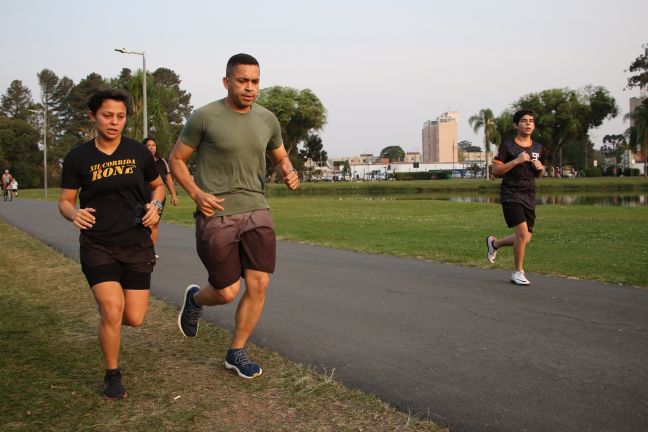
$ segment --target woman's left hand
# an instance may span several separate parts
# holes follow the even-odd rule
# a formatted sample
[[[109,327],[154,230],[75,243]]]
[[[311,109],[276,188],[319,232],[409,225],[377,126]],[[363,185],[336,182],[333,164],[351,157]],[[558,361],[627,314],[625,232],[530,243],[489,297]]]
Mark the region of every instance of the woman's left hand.
[[[158,212],[158,207],[151,203],[147,203],[145,207],[147,209],[146,213],[142,219],[142,226],[149,227],[158,223],[160,219]]]

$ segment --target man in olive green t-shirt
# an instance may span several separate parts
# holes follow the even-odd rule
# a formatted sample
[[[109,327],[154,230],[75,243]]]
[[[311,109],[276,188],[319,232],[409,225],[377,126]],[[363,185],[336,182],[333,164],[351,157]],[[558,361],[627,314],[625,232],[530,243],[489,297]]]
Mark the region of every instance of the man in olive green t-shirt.
[[[270,274],[274,271],[276,240],[268,204],[265,197],[265,155],[269,155],[277,172],[289,189],[294,190],[299,186],[298,176],[291,163],[282,142],[280,124],[271,112],[255,103],[259,88],[260,70],[258,62],[249,54],[236,54],[228,61],[223,85],[227,90],[227,97],[209,104],[195,111],[188,120],[170,155],[170,166],[175,177],[196,203],[196,241],[198,254],[209,274],[208,284],[201,288],[193,284],[186,287],[183,305],[178,316],[179,329],[186,337],[196,337],[202,307],[231,303],[238,295],[241,276],[245,278],[245,290],[237,309],[234,335],[225,359],[225,366],[236,371],[243,378],[254,378],[262,373],[261,367],[250,360],[245,345],[261,316]],[[187,167],[187,160],[197,150],[195,179],[191,176]]]

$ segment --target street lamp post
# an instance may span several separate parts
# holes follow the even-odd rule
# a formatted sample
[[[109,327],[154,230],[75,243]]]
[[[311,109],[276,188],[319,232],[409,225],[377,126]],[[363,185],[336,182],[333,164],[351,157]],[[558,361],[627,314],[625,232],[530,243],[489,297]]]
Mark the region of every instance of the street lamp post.
[[[47,105],[43,110],[44,124],[43,133],[44,155],[44,194],[46,201],[48,194],[48,186],[47,163],[47,114],[46,116],[47,110]]]
[[[47,102],[45,108],[42,110],[44,122],[43,127],[43,158],[44,170],[43,172],[44,176],[44,196],[46,200],[48,196],[48,189],[47,166]],[[29,111],[36,113],[40,113],[40,111],[34,110]]]
[[[143,60],[143,134],[142,139],[145,139],[148,135],[147,118],[148,120],[147,111],[147,80],[146,59],[145,52],[140,52],[130,51],[124,48],[120,49],[116,49],[114,50],[121,53],[128,54],[141,55]]]

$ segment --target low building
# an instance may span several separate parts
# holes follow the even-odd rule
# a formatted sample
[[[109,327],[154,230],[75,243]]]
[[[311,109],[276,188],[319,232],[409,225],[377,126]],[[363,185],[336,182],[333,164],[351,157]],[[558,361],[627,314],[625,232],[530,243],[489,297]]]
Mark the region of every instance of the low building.
[[[406,152],[403,162],[407,163],[420,162],[421,162],[421,153],[419,152]]]

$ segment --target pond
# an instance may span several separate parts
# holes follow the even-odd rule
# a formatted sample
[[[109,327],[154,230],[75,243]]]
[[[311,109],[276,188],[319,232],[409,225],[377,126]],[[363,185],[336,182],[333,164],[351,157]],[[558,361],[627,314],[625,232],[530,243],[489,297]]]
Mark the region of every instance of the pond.
[[[536,205],[589,205],[612,206],[648,206],[648,194],[644,193],[589,193],[585,192],[573,193],[567,193],[560,194],[536,194]],[[468,202],[499,203],[499,193],[493,194],[482,193],[482,194],[459,193],[431,193],[392,195],[374,196],[364,196],[369,199],[402,200],[445,200],[455,202]]]

